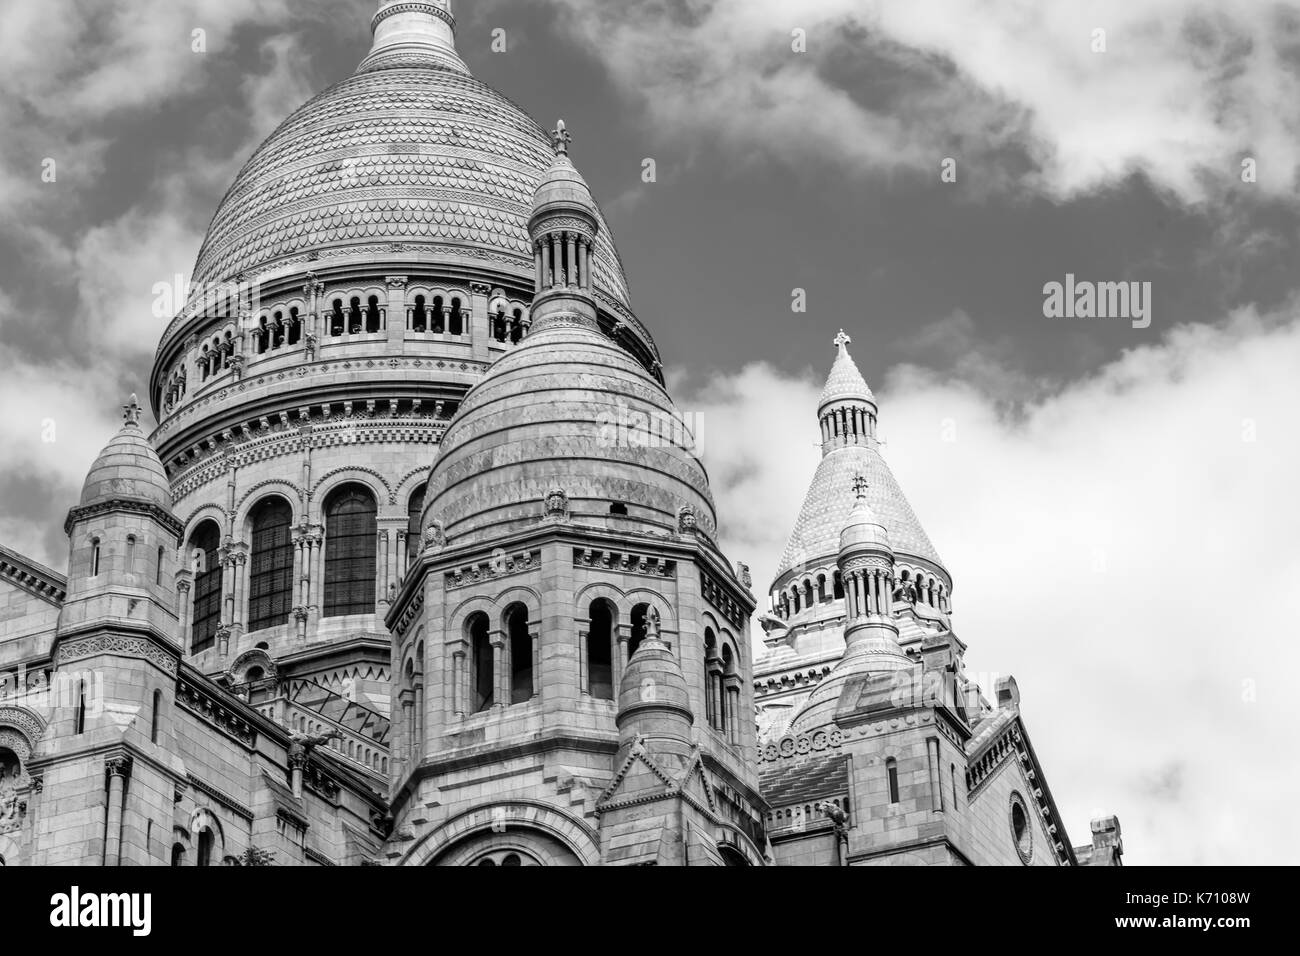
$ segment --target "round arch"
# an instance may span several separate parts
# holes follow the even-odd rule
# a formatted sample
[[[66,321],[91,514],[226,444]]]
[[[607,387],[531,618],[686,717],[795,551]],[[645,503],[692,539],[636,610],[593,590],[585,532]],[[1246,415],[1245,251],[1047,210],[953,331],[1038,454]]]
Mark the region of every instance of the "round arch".
[[[581,865],[598,865],[600,860],[597,833],[586,823],[545,804],[529,800],[490,804],[464,811],[418,839],[399,863],[404,866],[423,866],[439,859],[450,848],[470,836],[483,833],[505,835],[531,830],[545,834],[561,843],[575,856]]]

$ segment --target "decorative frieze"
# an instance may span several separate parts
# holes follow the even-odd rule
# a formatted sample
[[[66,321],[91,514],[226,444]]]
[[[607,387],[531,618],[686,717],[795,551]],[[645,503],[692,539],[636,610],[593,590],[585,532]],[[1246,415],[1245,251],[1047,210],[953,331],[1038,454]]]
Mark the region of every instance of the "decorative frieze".
[[[574,548],[573,557],[575,567],[590,568],[661,578],[674,578],[676,574],[676,562],[653,555],[648,555],[616,549],[583,548]]]
[[[209,725],[246,746],[252,747],[256,740],[256,733],[253,725],[240,714],[237,708],[225,704],[188,681],[183,680],[179,683],[176,700],[179,704]]]
[[[55,656],[55,667],[62,667],[77,661],[105,654],[140,658],[148,661],[173,677],[178,673],[178,660],[177,656],[145,638],[109,634],[75,638],[60,643]]]
[[[721,613],[734,626],[739,629],[743,629],[747,622],[747,615],[740,603],[733,598],[728,590],[718,581],[705,571],[701,570],[701,592],[706,601]]]
[[[446,589],[451,590],[497,580],[537,569],[541,562],[541,550],[508,554],[498,551],[487,558],[446,573]]]

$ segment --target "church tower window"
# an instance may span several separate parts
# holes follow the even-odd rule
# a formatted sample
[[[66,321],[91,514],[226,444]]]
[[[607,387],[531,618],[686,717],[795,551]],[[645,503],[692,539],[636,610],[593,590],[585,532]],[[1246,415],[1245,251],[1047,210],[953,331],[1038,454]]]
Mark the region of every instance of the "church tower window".
[[[415,305],[412,314],[412,330],[421,333],[425,332],[427,328],[428,316],[426,305],[426,297],[422,295],[417,295],[415,299]]]
[[[378,333],[381,329],[382,320],[378,297],[373,295],[368,298],[366,313],[366,331],[369,333]]]
[[[486,613],[478,612],[469,619],[468,626],[470,639],[471,671],[473,685],[472,712],[477,713],[488,710],[494,704],[494,662],[489,633],[489,621]]]
[[[528,609],[522,604],[516,604],[508,608],[505,615],[506,628],[509,644],[511,680],[511,696],[510,700],[512,704],[526,702],[533,696],[534,685],[532,641],[528,626]]]
[[[460,298],[452,298],[450,312],[448,323],[448,331],[450,335],[459,336],[463,334],[463,316]]]
[[[191,653],[197,653],[214,644],[220,621],[222,592],[222,571],[219,559],[220,535],[218,526],[212,521],[205,521],[196,530],[191,538],[190,550],[200,552],[194,582],[193,612],[191,631]]]
[[[897,764],[896,759],[891,757],[886,760],[886,771],[889,795],[889,802],[894,805],[900,802]]]
[[[377,503],[370,491],[354,484],[337,489],[326,501],[325,510],[326,523],[324,593],[324,617],[374,613],[376,597],[377,545]]]
[[[92,541],[92,555],[90,577],[96,577],[99,575],[101,550],[100,539],[96,537]]]
[[[293,548],[291,540],[292,510],[287,502],[277,497],[272,497],[259,504],[252,513],[248,627],[250,632],[283,624],[288,621],[292,596]]]
[[[613,607],[607,600],[597,599],[590,604],[587,643],[587,663],[588,693],[594,698],[613,700],[614,696],[612,658],[612,639],[614,622],[616,615]]]
[[[631,631],[627,650],[629,661],[645,638],[647,617],[649,612],[649,604],[642,603],[634,606],[631,615]]]

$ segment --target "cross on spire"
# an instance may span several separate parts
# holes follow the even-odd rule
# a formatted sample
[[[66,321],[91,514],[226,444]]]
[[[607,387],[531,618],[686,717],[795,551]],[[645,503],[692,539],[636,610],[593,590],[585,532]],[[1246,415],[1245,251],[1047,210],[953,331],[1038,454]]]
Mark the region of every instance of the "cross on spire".
[[[846,345],[852,342],[851,338],[842,328],[832,342],[838,349],[841,355],[847,353]]]
[[[557,123],[557,128],[551,132],[553,146],[557,155],[568,155],[568,145],[572,140],[572,136],[568,131],[564,122],[561,118]]]
[[[132,392],[129,404],[123,405],[123,416],[124,424],[128,426],[139,426],[142,409],[138,402],[137,395]]]
[[[855,493],[858,498],[865,498],[867,490],[869,486],[865,475],[858,473],[855,477],[853,483],[853,488]]]

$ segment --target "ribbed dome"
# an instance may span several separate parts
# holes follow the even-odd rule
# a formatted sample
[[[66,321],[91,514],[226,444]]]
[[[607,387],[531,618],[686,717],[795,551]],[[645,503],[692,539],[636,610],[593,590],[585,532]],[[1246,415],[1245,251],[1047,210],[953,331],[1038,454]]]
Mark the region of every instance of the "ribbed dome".
[[[425,524],[440,520],[450,545],[474,542],[538,524],[544,513],[544,500],[554,488],[566,493],[571,520],[617,528],[675,532],[681,507],[692,506],[700,530],[712,538],[716,531],[716,514],[704,467],[690,449],[694,443],[670,397],[634,358],[583,319],[553,316],[495,363],[468,394],[444,436],[429,479]],[[627,517],[611,513],[611,504],[626,507]]]
[[[313,259],[392,255],[392,243],[403,243],[408,253],[459,254],[518,269],[531,278],[535,267],[527,225],[535,191],[556,157],[549,136],[526,114],[502,95],[445,61],[436,47],[422,57],[398,44],[390,50],[379,46],[363,70],[321,93],[289,117],[250,158],[219,205],[193,271],[196,284],[232,280],[244,272],[251,277],[281,267],[308,270]],[[593,269],[596,288],[623,305],[628,305],[627,278],[602,220]]]
[[[864,488],[857,498],[850,512],[845,526],[840,535],[840,551],[841,555],[858,551],[880,551],[892,553],[892,548],[887,530],[869,504]]]
[[[874,404],[875,400],[872,392],[845,346],[849,340],[841,331],[841,338],[837,340],[838,352],[819,400],[819,411],[832,402],[844,400],[857,400]]]
[[[587,184],[567,155],[561,154],[556,156],[550,168],[544,176],[534,195],[532,205],[533,215],[543,214],[548,211],[579,207],[594,215],[597,214],[596,204]]]
[[[132,421],[130,412],[127,422],[101,452],[92,465],[86,477],[79,504],[85,506],[113,500],[130,499],[155,504],[170,511],[172,504],[170,485],[162,463],[138,423]],[[131,408],[138,415],[138,409],[133,395]]]
[[[874,445],[850,445],[830,451],[819,464],[778,568],[777,577],[798,565],[834,560],[839,552],[841,531],[845,528],[855,500],[853,481],[859,473],[868,479],[867,500],[878,519],[887,529],[895,552],[921,558],[942,566],[940,558],[888,466]]]

